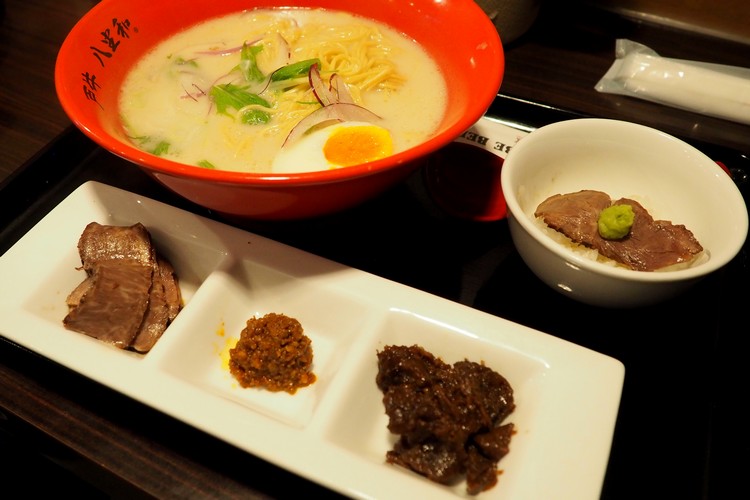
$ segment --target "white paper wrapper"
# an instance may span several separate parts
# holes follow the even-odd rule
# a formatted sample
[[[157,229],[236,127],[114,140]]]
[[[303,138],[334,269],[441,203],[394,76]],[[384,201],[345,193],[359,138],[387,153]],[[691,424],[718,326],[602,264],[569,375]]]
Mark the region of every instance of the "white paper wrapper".
[[[598,92],[626,95],[711,116],[747,124],[750,124],[750,69],[740,67],[661,57],[649,47],[626,39],[617,39],[616,44],[616,58],[613,64],[595,87]]]

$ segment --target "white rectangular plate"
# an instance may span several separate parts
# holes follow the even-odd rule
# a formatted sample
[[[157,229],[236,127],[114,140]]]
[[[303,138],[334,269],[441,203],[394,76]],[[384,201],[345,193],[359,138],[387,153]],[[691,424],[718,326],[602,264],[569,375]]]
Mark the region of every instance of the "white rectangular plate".
[[[465,359],[482,362],[505,376],[514,388],[517,408],[507,420],[517,425],[510,452],[499,464],[503,472],[496,487],[479,496],[486,499],[553,498],[598,499],[607,465],[624,378],[624,366],[617,360],[563,340],[453,302],[336,263],[246,232],[101,183],[87,182],[56,207],[0,258],[0,335],[103,384],[260,457],[349,496],[363,498],[447,498],[466,495],[464,482],[453,487],[440,486],[406,470],[385,463],[385,455],[394,443],[376,384],[377,351],[387,344],[420,345],[449,363]],[[66,296],[83,278],[76,243],[86,225],[91,221],[114,225],[145,224],[157,247],[174,265],[184,294],[185,307],[152,350],[146,356],[124,351],[62,327]],[[237,339],[248,318],[271,312],[282,313],[298,319],[313,343],[316,383],[292,395],[240,388],[222,364],[221,354],[230,339]]]

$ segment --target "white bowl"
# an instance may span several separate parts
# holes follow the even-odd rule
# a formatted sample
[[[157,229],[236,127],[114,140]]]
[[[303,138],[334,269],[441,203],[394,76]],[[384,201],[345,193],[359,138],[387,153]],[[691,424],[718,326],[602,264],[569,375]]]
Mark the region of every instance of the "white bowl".
[[[622,308],[649,305],[673,297],[732,260],[742,248],[748,234],[748,214],[744,199],[729,175],[714,161],[690,145],[661,131],[633,123],[603,119],[575,119],[544,126],[524,137],[509,154],[503,166],[501,181],[512,239],[522,259],[539,278],[552,288],[573,299],[596,306]],[[653,217],[684,225],[693,232],[709,257],[705,262],[680,270],[647,272],[616,267],[592,260],[553,240],[536,222],[533,214],[538,204],[551,195],[575,192],[586,189],[607,192],[614,199],[626,197],[639,201]]]

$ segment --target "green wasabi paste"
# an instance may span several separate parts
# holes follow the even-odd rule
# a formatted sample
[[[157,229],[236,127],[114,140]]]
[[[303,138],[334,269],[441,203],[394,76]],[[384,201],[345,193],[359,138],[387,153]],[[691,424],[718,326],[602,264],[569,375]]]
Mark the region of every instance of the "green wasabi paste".
[[[599,233],[602,238],[611,240],[616,239],[621,239],[628,235],[633,224],[635,215],[631,205],[624,204],[622,205],[613,205],[601,211],[598,220],[598,229]]]

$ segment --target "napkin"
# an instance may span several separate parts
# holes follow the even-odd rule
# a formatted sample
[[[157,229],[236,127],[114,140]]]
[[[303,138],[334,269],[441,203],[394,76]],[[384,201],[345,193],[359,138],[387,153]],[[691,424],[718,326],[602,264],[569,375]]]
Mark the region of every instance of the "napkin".
[[[616,60],[595,87],[598,92],[626,95],[711,116],[747,124],[750,124],[750,69],[746,68],[695,61],[661,57],[649,47],[627,39],[617,39],[615,48]]]

